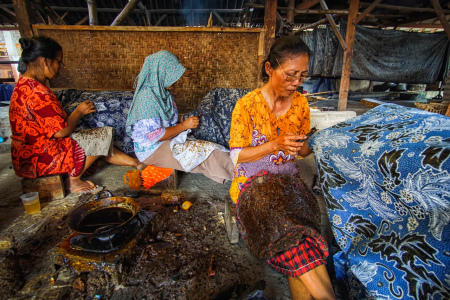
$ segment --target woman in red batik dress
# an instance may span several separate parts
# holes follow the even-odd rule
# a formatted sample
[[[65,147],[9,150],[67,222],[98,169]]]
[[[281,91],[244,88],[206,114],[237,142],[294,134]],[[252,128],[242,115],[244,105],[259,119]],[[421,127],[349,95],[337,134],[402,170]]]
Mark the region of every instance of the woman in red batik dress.
[[[69,117],[54,94],[46,85],[46,81],[55,78],[63,65],[63,58],[62,47],[53,39],[46,37],[38,37],[30,39],[22,37],[19,41],[22,47],[20,70],[23,75],[18,81],[11,97],[9,114],[12,133],[11,153],[14,170],[19,177],[32,178],[56,174],[69,174],[65,183],[66,189],[71,192],[84,193],[96,191],[98,187],[91,182],[82,180],[80,176],[100,157],[113,164],[140,167],[139,161],[123,153],[112,146],[112,131],[105,128],[96,129],[95,137],[90,140],[90,144],[94,144],[96,149],[100,149],[98,155],[91,155],[80,146],[78,142],[69,136],[74,132],[78,122],[83,116],[96,111],[93,103],[87,100],[79,105]]]

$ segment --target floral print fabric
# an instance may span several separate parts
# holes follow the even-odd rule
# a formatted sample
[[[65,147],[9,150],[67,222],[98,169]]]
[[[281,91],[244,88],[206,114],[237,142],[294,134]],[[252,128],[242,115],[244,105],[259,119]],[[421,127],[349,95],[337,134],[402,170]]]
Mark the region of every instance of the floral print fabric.
[[[318,132],[309,139],[309,146],[314,151],[320,184],[325,200],[333,232],[338,245],[334,260],[336,275],[337,296],[341,299],[450,299],[450,238],[449,232],[450,210],[450,118],[437,114],[391,104],[383,104],[360,116]]]
[[[65,111],[70,115],[81,102],[88,100],[92,102],[95,106],[97,111],[81,118],[77,126],[77,130],[96,128],[107,126],[113,127],[114,131],[113,140],[114,146],[126,154],[130,154],[134,152],[134,147],[130,136],[126,133],[125,128],[127,117],[134,93],[129,91],[91,91],[72,89],[66,89],[55,93],[61,103]]]
[[[158,142],[165,133],[165,128],[172,127],[176,125],[178,121],[178,113],[175,102],[172,100],[173,105],[174,109],[174,113],[169,121],[159,118],[146,119],[140,120],[133,125],[132,126],[131,136],[134,144],[134,150],[136,155],[138,159],[142,162],[155,152],[156,150],[163,142]]]
[[[200,121],[199,126],[190,132],[190,136],[195,138],[212,142],[222,145],[228,149],[229,145],[231,122],[232,113],[237,101],[249,92],[250,90],[243,89],[221,88],[215,88],[210,90],[209,90],[197,109],[184,115],[183,120],[191,116],[199,116]]]
[[[293,156],[287,154],[283,151],[274,152],[257,161],[237,164],[238,156],[241,150],[245,147],[255,146],[263,144],[276,138],[278,134],[283,134],[289,132],[296,134],[305,134],[309,132],[310,126],[310,116],[309,107],[306,98],[298,92],[294,93],[291,107],[283,116],[276,118],[272,111],[258,88],[246,95],[237,102],[233,112],[229,144],[231,153],[230,154],[236,166],[234,178],[230,191],[231,198],[236,202],[243,185],[247,180],[247,178],[252,177],[262,170],[268,171],[269,173],[294,175],[299,172]]]
[[[12,134],[11,151],[13,166],[17,176],[27,178],[36,178],[41,176],[65,173],[70,173],[74,167],[74,163],[73,159],[74,151],[71,138],[52,138],[53,135],[67,126],[65,119],[67,115],[56,97],[50,89],[44,85],[33,79],[22,77],[18,81],[11,97],[9,113]]]

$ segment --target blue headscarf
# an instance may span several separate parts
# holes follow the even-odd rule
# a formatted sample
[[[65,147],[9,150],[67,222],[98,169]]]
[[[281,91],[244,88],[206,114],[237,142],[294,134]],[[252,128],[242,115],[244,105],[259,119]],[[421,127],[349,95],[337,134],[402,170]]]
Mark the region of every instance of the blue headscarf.
[[[171,95],[167,88],[177,81],[185,71],[185,67],[181,64],[175,55],[167,51],[163,50],[146,57],[144,64],[140,72],[135,81],[135,92],[126,124],[126,130],[128,134],[131,134],[132,125],[138,121],[144,119],[160,119],[168,121],[172,119],[174,112],[174,107],[171,99]]]

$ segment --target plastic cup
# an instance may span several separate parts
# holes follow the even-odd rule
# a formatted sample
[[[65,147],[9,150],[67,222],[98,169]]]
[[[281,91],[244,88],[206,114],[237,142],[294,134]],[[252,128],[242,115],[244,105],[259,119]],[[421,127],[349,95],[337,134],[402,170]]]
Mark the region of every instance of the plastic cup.
[[[32,192],[25,194],[20,197],[27,213],[27,214],[31,214],[35,213],[40,212],[41,208],[40,209],[39,193],[37,192]]]
[[[129,170],[127,174],[123,176],[124,182],[125,184],[129,185],[131,189],[139,189],[141,185],[140,172],[139,170]]]

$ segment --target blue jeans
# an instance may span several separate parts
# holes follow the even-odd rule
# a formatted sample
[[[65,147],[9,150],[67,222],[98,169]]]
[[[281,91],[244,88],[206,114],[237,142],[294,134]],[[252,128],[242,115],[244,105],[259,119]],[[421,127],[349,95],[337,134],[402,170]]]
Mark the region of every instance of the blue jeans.
[[[315,86],[314,85],[313,93],[317,93],[320,89],[320,86],[324,83],[325,83],[327,91],[333,91],[333,89],[331,79],[327,78],[320,77],[317,82]],[[329,96],[333,96],[333,93],[329,92],[328,94]]]

